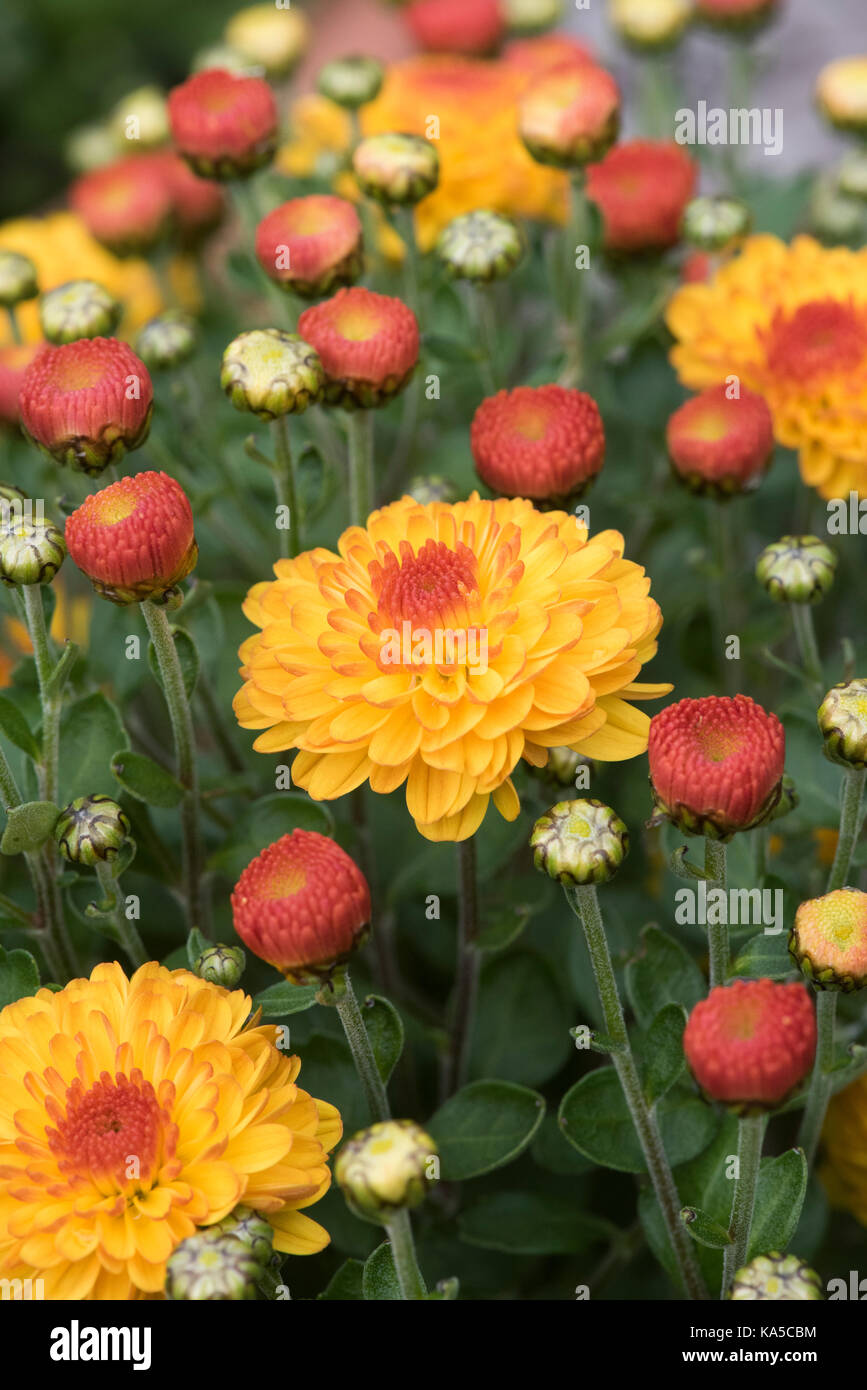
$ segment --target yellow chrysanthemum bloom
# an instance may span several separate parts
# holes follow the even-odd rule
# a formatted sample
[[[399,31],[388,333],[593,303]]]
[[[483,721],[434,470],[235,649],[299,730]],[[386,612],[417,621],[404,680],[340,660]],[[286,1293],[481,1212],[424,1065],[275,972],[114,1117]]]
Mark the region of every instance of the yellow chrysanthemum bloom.
[[[295,178],[307,177],[316,173],[322,155],[339,156],[346,155],[352,142],[352,125],[350,115],[336,103],[319,94],[309,93],[300,97],[292,103],[288,114],[289,140],[279,148],[275,157],[275,168],[279,172]]]
[[[661,616],[641,567],[623,558],[623,538],[611,530],[590,538],[575,516],[560,511],[539,512],[525,499],[481,500],[475,492],[466,502],[420,504],[407,496],[370,515],[366,528],[350,527],[338,540],[339,555],[321,548],[275,564],[276,579],[252,587],[243,610],[260,631],[241,646],[243,686],[234,703],[242,727],[263,730],[253,746],[264,754],[297,747],[292,776],[315,800],[333,799],[368,781],[375,792],[389,793],[406,783],[406,804],[421,834],[432,840],[463,840],[477,831],[491,800],[506,819],[516,818],[520,804],[510,777],[520,759],[544,767],[551,747],[567,746],[599,760],[624,760],[646,750],[649,719],[627,701],[656,698],[671,687],[635,684],[641,668],[654,655]]]
[[[440,161],[439,186],[415,208],[416,236],[423,251],[431,248],[443,228],[459,214],[483,208],[517,216],[554,221],[565,221],[568,203],[568,176],[534,162],[519,137],[517,127],[517,102],[529,76],[518,63],[424,54],[389,66],[379,97],[362,109],[361,119],[364,135],[396,131],[434,138]],[[434,117],[438,123],[435,130],[430,123]]]
[[[328,1233],[300,1212],[323,1196],[331,1181],[326,1155],[341,1137],[341,1120],[333,1106],[312,1098],[295,1084],[301,1062],[277,1049],[275,1026],[248,1027],[250,997],[209,984],[188,972],[146,963],[128,980],[118,963],[102,963],[88,979],[75,979],[58,993],[45,989],[0,1011],[0,1276],[43,1280],[46,1299],[128,1299],[162,1292],[167,1260],[177,1245],[198,1228],[219,1222],[240,1202],[265,1215],[275,1230],[274,1248],[289,1254],[312,1254],[328,1244]]]
[[[826,1160],[820,1174],[833,1204],[852,1213],[863,1225],[867,1226],[867,1075],[862,1075],[831,1099],[822,1135]]]
[[[867,249],[826,248],[809,237],[797,237],[790,246],[772,236],[756,236],[746,240],[741,254],[726,262],[709,282],[679,288],[668,305],[667,322],[677,341],[670,356],[683,384],[698,391],[734,376],[764,396],[772,412],[776,436],[781,444],[799,451],[801,476],[825,498],[846,497],[851,490],[867,496]]]

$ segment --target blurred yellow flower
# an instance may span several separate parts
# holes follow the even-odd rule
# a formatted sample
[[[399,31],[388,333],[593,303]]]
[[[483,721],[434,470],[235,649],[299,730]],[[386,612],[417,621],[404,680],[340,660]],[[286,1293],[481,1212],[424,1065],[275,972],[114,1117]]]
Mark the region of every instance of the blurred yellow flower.
[[[299,97],[291,106],[289,113],[289,138],[277,151],[274,168],[279,172],[295,178],[309,177],[317,173],[322,156],[343,156],[347,154],[352,140],[352,125],[348,113],[326,97],[313,93]]]
[[[825,1150],[825,1164],[821,1171],[821,1176],[833,1205],[851,1212],[863,1225],[867,1226],[867,1075],[862,1075],[831,1099],[822,1136]]]

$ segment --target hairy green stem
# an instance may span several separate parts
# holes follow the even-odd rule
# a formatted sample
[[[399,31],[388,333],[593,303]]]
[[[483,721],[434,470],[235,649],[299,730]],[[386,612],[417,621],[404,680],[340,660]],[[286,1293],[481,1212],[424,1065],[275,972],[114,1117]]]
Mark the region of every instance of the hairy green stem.
[[[106,901],[114,903],[108,914],[113,924],[119,943],[137,968],[142,965],[150,958],[135,924],[126,918],[121,906],[120,882],[112,876],[111,870],[106,863],[98,862],[95,867],[97,876]]]
[[[761,1154],[766,1122],[766,1115],[743,1115],[739,1122],[738,1149],[738,1175],[735,1182],[730,1224],[731,1244],[725,1247],[721,1299],[726,1297],[735,1273],[746,1264],[760,1168]]]
[[[838,992],[834,989],[818,991],[816,997],[817,1019],[817,1049],[805,1108],[798,1136],[798,1144],[804,1151],[808,1165],[812,1165],[818,1146],[832,1087],[831,1075],[834,1059],[834,1038]]]
[[[729,935],[727,921],[721,923],[707,924],[707,933],[709,952],[709,977],[711,989],[726,982],[729,959]],[[725,843],[705,836],[705,870],[708,880],[725,891],[727,887],[727,847]]]
[[[484,285],[471,285],[468,291],[480,349],[482,355],[479,361],[479,371],[484,391],[488,395],[495,394],[499,386],[496,316],[491,296],[491,287]]]
[[[274,484],[278,503],[288,509],[289,528],[280,528],[280,538],[281,554],[283,558],[295,557],[300,551],[296,481],[286,417],[281,415],[272,422],[272,429],[276,460],[274,472]]]
[[[373,468],[373,411],[362,409],[347,413],[348,462],[350,523],[354,525],[365,526],[373,504],[374,491]]]
[[[827,893],[845,886],[860,825],[860,813],[867,769],[846,768],[841,794],[841,813],[837,846],[826,889]]]
[[[480,958],[476,941],[478,933],[478,902],[475,838],[471,837],[458,844],[459,866],[457,977],[447,1074],[447,1095],[451,1095],[465,1084],[468,1072],[478,989]]]
[[[806,676],[821,694],[824,689],[822,667],[812,611],[808,604],[794,603],[790,605],[795,635],[801,660]]]
[[[405,1210],[396,1214],[386,1226],[386,1231],[391,1247],[392,1256],[403,1300],[423,1300],[426,1296],[426,1287],[417,1260],[409,1213]]]
[[[370,1039],[367,1033],[355,993],[347,970],[335,1002],[353,1058],[354,1064],[367,1100],[371,1121],[380,1122],[390,1119],[390,1108],[385,1086],[380,1075]]]

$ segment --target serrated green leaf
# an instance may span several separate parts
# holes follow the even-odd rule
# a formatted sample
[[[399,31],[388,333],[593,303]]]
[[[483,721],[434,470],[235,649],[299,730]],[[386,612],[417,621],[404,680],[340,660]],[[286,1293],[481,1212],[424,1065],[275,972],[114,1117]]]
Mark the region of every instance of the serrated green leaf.
[[[198,678],[199,664],[198,652],[194,640],[184,628],[172,626],[171,630],[182,673],[184,685],[188,699],[192,698]],[[162,680],[153,641],[149,641],[147,654],[150,667],[157,680],[162,684]]]
[[[404,1026],[399,1014],[390,1001],[380,996],[370,995],[362,1001],[362,1015],[365,1028],[371,1043],[379,1072],[383,1083],[387,1084],[403,1050],[404,1042]]]
[[[41,801],[31,801],[8,810],[6,826],[0,841],[0,853],[11,855],[36,850],[50,838],[60,813],[58,808],[53,802]]]
[[[0,1010],[21,998],[28,997],[36,993],[40,986],[38,965],[32,954],[24,949],[15,949],[8,952],[0,946]]]
[[[261,1008],[263,1018],[275,1018],[289,1015],[309,1009],[316,1003],[317,986],[295,986],[286,981],[275,984],[258,993],[253,1000],[254,1008]]]
[[[614,1066],[600,1068],[584,1076],[564,1097],[560,1107],[559,1118],[566,1138],[584,1155],[603,1166],[634,1173],[646,1171],[643,1153]],[[688,1088],[673,1088],[657,1105],[657,1116],[664,1145],[672,1166],[686,1161],[702,1151],[713,1139],[719,1124],[717,1114]]]
[[[362,1296],[365,1301],[396,1301],[402,1298],[400,1287],[392,1256],[390,1243],[384,1242],[370,1255],[364,1265],[362,1279]]]
[[[458,1217],[460,1238],[470,1244],[510,1253],[534,1255],[583,1253],[595,1244],[609,1241],[618,1231],[612,1223],[581,1211],[573,1199],[559,1194],[521,1190],[489,1193],[464,1209]]]
[[[646,1035],[642,1049],[644,1061],[644,1087],[646,1098],[651,1105],[667,1093],[684,1072],[683,1035],[687,1019],[686,1011],[681,1004],[673,1003],[664,1006],[654,1019]]]
[[[732,1243],[732,1237],[728,1229],[712,1219],[707,1213],[697,1208],[685,1207],[680,1211],[680,1216],[690,1235],[698,1244],[715,1249],[723,1249]]]
[[[773,1250],[785,1251],[798,1225],[807,1188],[808,1172],[804,1151],[792,1148],[778,1157],[763,1159],[760,1169],[748,1253],[748,1260]]]
[[[487,1173],[512,1161],[529,1145],[544,1117],[545,1102],[542,1096],[525,1087],[501,1080],[482,1080],[470,1084],[445,1103],[433,1116],[426,1128],[436,1142],[441,1161],[441,1176],[446,1181],[460,1181]]]
[[[642,931],[640,952],[628,963],[626,971],[626,985],[630,1003],[641,1027],[649,1027],[657,1013],[669,1002],[679,1003],[689,1012],[707,992],[707,983],[697,964],[681,944],[652,924]]]
[[[10,742],[27,754],[32,760],[38,760],[40,751],[38,744],[29,727],[23,714],[16,704],[6,696],[0,695],[0,730]]]
[[[185,789],[174,775],[147,756],[127,749],[116,751],[111,760],[112,772],[122,787],[137,799],[157,807],[172,808],[180,804],[185,795]]]

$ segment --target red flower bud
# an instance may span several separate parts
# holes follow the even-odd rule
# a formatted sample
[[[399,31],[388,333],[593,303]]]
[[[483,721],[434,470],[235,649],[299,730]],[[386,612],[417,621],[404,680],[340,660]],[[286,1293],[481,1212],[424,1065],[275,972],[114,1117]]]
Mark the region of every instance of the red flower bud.
[[[87,575],[100,595],[122,605],[150,598],[161,600],[192,570],[198,558],[190,502],[177,481],[162,472],[146,472],[123,478],[91,496],[67,519],[65,533],[68,552],[77,566]]]
[[[727,1103],[734,1108],[757,1111],[777,1107],[810,1072],[815,1058],[817,1031],[814,1008],[807,990],[799,983],[783,984],[765,978],[716,987],[692,1009],[684,1034],[684,1053],[697,1082],[711,1099]]]
[[[476,411],[471,428],[471,447],[479,476],[492,490],[507,496],[518,496],[556,506],[570,506],[585,490],[604,464],[605,438],[601,416],[593,398],[583,392],[552,384],[535,388],[522,386],[485,399]]]
[[[14,344],[0,347],[0,422],[17,428],[20,422],[19,393],[27,368],[42,349],[41,345],[24,345]]]
[[[328,979],[364,938],[371,914],[369,889],[364,876],[350,856],[325,835],[296,829],[262,851],[243,871],[231,897],[235,930],[246,947],[296,982]]]
[[[172,212],[172,193],[166,176],[164,156],[159,153],[143,154],[123,158],[85,174],[72,185],[69,195],[70,206],[80,217],[95,238],[119,255],[140,253],[151,249],[167,229]]]
[[[499,43],[505,31],[505,24],[499,0],[412,0],[405,10],[406,21],[413,35],[421,47],[430,51],[466,54],[485,54],[491,52]]]
[[[260,264],[268,277],[282,287],[304,297],[321,296],[357,279],[363,267],[361,222],[353,205],[345,199],[325,194],[315,194],[290,200],[276,208],[261,221],[256,231],[255,250]]]
[[[774,447],[773,423],[770,411],[763,397],[741,386],[739,398],[729,398],[727,385],[722,384],[708,389],[689,400],[670,416],[667,428],[667,445],[673,468],[677,476],[693,491],[724,497],[751,490],[758,485],[772,458]]]
[[[576,169],[601,158],[617,138],[620,118],[620,93],[616,82],[606,70],[592,62],[581,62],[571,58],[532,81],[521,99],[518,120],[519,134],[533,158],[542,163],[565,169]]]
[[[239,76],[222,69],[213,68],[196,73],[168,95],[168,110],[173,139],[178,152],[187,160],[195,172],[203,177],[229,179],[251,173],[271,159],[277,142],[278,113],[274,97],[269,85],[260,78]]]
[[[370,408],[385,403],[406,385],[418,361],[419,347],[418,323],[412,311],[399,299],[378,294],[362,287],[339,290],[333,298],[305,310],[298,319],[298,334],[318,352],[327,377],[326,400],[332,404]]]
[[[219,183],[195,174],[185,160],[170,152],[161,152],[160,157],[163,163],[163,170],[170,192],[173,214],[173,229],[180,243],[187,248],[195,248],[219,225],[225,212],[226,202],[224,191]]]
[[[149,431],[153,397],[152,381],[146,367],[127,344],[117,339],[96,337],[42,350],[27,369],[20,387],[19,401],[22,425],[29,435],[51,457],[93,477],[143,443]]]
[[[678,242],[683,213],[694,192],[699,166],[674,142],[638,139],[623,142],[612,149],[601,162],[590,167],[587,172],[587,195],[600,208],[604,226],[604,245],[607,250],[624,253],[666,249]]]

